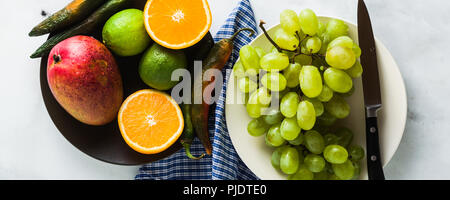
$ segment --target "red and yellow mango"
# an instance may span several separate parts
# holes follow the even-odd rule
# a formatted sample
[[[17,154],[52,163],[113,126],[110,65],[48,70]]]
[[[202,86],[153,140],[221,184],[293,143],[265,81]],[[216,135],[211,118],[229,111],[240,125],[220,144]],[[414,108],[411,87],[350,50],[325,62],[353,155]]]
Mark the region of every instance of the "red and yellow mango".
[[[56,45],[51,51],[49,55],[47,67],[47,73],[48,83],[52,93],[58,102],[68,113],[81,122],[90,125],[104,125],[114,120],[123,100],[123,89],[121,76],[118,67],[114,58],[108,49],[100,42],[92,37],[84,36],[74,36],[63,41]]]

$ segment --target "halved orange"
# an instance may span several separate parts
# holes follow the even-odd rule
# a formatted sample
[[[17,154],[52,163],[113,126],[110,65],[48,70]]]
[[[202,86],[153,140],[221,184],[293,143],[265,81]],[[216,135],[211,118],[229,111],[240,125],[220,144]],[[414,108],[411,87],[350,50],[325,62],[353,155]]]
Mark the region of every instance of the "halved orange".
[[[162,152],[171,146],[180,136],[184,127],[184,121],[181,109],[172,97],[162,92],[149,89],[145,89],[136,92],[129,96],[123,103],[118,114],[118,122],[121,134],[124,139],[129,146],[136,151],[145,154],[154,154]]]
[[[145,26],[148,33],[153,40],[162,46],[172,49],[181,49],[189,47],[200,41],[208,32],[211,26],[212,19],[210,9],[207,0],[148,0],[144,9],[144,16]]]

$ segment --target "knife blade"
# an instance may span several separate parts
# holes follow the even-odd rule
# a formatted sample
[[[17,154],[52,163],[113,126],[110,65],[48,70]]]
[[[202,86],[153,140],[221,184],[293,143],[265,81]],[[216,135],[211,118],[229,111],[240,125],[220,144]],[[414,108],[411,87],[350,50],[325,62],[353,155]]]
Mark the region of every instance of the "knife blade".
[[[366,111],[366,139],[367,159],[367,163],[369,180],[383,180],[385,179],[380,156],[377,113],[377,112],[382,106],[381,96],[379,75],[376,51],[376,47],[370,17],[366,6],[363,0],[359,0],[358,5],[358,32],[359,44],[362,51],[362,54],[360,58],[364,71],[362,78],[364,94],[364,99]]]

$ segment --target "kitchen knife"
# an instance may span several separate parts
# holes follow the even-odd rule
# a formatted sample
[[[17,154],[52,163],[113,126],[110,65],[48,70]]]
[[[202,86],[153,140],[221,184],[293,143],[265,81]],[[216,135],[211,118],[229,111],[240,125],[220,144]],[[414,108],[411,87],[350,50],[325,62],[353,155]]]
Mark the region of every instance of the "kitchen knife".
[[[366,114],[366,140],[367,162],[368,174],[369,180],[385,180],[380,155],[377,112],[382,106],[380,86],[375,41],[369,15],[365,4],[363,0],[359,0],[358,7],[358,30],[359,44],[362,50],[361,63],[364,69],[364,72],[362,76]]]

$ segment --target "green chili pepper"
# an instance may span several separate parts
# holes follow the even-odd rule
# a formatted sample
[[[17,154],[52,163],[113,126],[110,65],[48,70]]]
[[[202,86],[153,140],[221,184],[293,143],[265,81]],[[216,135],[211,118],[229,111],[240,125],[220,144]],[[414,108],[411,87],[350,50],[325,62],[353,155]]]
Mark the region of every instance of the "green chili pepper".
[[[180,141],[185,150],[187,156],[192,159],[199,159],[204,158],[205,154],[200,155],[202,156],[197,157],[193,156],[190,151],[190,147],[195,137],[195,135],[190,115],[191,105],[187,104],[182,104],[181,107],[183,113],[184,121],[184,129],[181,137],[183,138]]]

